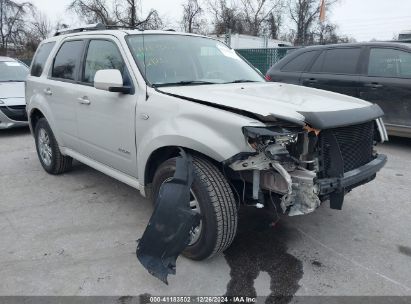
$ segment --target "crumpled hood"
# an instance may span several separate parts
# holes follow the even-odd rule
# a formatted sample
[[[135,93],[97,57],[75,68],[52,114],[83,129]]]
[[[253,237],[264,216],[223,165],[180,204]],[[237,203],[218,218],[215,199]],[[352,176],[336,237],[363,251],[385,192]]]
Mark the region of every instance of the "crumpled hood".
[[[25,103],[25,83],[23,82],[0,82],[0,97],[6,105],[11,106],[20,105],[24,105]]]
[[[279,83],[241,83],[238,84],[204,85],[198,86],[190,86],[168,87],[159,88],[159,91],[174,95],[205,102],[234,109],[246,111],[262,117],[268,117],[272,116],[276,118],[288,120],[294,122],[308,122],[306,118],[306,113],[316,113],[316,115],[327,115],[331,113],[335,114],[352,112],[358,110],[363,112],[372,105],[366,101],[335,93],[294,85]]]

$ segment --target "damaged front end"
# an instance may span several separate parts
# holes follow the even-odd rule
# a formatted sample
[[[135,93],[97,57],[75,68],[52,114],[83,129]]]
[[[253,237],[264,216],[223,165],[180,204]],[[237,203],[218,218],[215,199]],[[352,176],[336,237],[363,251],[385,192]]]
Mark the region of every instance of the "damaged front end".
[[[323,201],[330,200],[330,206],[334,209],[341,209],[345,194],[354,188],[370,181],[375,178],[376,172],[382,168],[386,161],[386,157],[375,152],[374,147],[377,141],[376,122],[372,121],[363,124],[347,127],[323,130],[314,129],[307,125],[303,127],[244,127],[243,132],[248,144],[254,149],[255,153],[238,155],[227,163],[235,177],[243,182],[243,202],[262,208],[265,204],[266,194],[275,194],[279,199],[282,211],[290,216],[309,214],[318,208]]]

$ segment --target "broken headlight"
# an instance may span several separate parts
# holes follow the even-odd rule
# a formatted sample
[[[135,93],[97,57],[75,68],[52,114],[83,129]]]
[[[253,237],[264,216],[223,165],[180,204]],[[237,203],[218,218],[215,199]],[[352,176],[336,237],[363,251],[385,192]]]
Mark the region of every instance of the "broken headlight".
[[[262,150],[269,145],[274,144],[282,145],[283,146],[287,146],[291,144],[296,143],[298,139],[298,135],[304,130],[298,127],[282,128],[284,127],[243,127],[243,132],[249,144],[253,149],[258,150]]]

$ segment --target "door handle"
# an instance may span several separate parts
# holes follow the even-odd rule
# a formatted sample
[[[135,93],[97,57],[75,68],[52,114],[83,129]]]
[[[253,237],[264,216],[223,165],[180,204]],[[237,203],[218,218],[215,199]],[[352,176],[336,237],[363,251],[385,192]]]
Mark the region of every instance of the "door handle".
[[[368,83],[364,85],[367,87],[371,87],[369,88],[375,89],[382,88],[383,86],[382,84],[376,83]]]
[[[78,102],[81,104],[86,105],[90,105],[91,102],[90,101],[87,96],[82,96],[84,97],[77,98]]]
[[[50,96],[52,95],[52,92],[50,88],[47,88],[43,90],[44,94]]]
[[[309,78],[311,79],[306,79],[305,81],[311,84],[317,83],[318,81],[318,80],[314,78]]]

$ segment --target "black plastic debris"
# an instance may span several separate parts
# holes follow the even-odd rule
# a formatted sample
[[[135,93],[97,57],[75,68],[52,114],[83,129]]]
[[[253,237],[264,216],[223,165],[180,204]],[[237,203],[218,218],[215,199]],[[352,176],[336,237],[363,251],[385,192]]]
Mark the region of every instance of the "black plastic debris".
[[[161,186],[154,211],[142,237],[138,244],[136,253],[139,261],[151,274],[161,280],[168,285],[167,276],[170,274],[176,274],[176,261],[178,257],[188,245],[191,239],[191,232],[200,222],[200,215],[190,209],[190,190],[193,180],[193,164],[191,156],[182,151],[180,156],[176,161],[176,170],[174,176],[171,180],[166,182]]]

